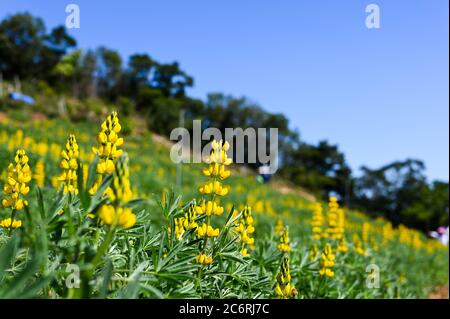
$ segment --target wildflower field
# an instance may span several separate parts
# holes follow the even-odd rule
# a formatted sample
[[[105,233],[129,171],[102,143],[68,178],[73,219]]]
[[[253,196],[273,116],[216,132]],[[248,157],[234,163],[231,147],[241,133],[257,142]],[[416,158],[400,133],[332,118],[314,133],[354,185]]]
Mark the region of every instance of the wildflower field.
[[[212,141],[210,157],[202,164],[182,164],[182,185],[176,186],[176,166],[170,159],[170,149],[162,143],[155,143],[148,132],[140,135],[124,134],[119,117],[114,111],[101,123],[73,123],[62,120],[21,121],[5,118],[0,123],[0,183],[2,187],[0,217],[0,298],[314,298],[408,298],[427,297],[432,289],[448,282],[448,248],[418,232],[402,226],[394,227],[386,220],[368,218],[364,213],[343,209],[333,196],[327,202],[316,202],[301,196],[297,191],[281,192],[271,186],[257,183],[254,176],[240,175],[227,156],[228,145],[227,141]]]

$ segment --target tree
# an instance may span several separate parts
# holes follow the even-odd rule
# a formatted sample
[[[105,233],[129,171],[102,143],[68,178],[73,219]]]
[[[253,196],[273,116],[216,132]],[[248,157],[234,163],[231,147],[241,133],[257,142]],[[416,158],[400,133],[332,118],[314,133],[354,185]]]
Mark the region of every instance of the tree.
[[[360,207],[373,214],[386,217],[395,223],[405,222],[412,226],[411,218],[406,217],[412,215],[406,211],[416,203],[421,202],[428,186],[424,174],[425,166],[422,161],[414,159],[408,159],[404,161],[397,161],[384,166],[378,169],[370,169],[366,167],[361,168],[363,173],[361,177],[356,180],[355,193],[355,204]]]
[[[98,93],[102,96],[110,100],[115,100],[121,93],[116,90],[120,82],[122,74],[122,60],[118,52],[104,47],[101,47],[96,50],[97,70],[96,68]]]
[[[297,184],[326,199],[332,192],[337,194],[343,200],[350,196],[353,191],[349,187],[351,180],[351,170],[346,162],[344,154],[338,150],[337,145],[332,145],[325,141],[320,141],[317,146],[305,143],[301,143],[298,148],[290,151],[289,154],[285,154],[283,162],[282,174],[286,177],[292,180]]]
[[[25,79],[38,77],[41,79],[46,79],[51,75],[51,71],[58,62],[61,56],[65,54],[68,49],[76,46],[76,41],[66,33],[64,27],[56,27],[47,35],[45,25],[42,19],[34,17],[27,13],[23,13],[7,17],[0,24],[0,70],[7,79],[11,79],[15,76]]]
[[[153,78],[151,82],[151,86],[155,88],[160,89],[165,96],[170,97],[184,97],[186,88],[193,86],[193,78],[180,69],[178,62],[175,62],[170,64],[157,64]]]

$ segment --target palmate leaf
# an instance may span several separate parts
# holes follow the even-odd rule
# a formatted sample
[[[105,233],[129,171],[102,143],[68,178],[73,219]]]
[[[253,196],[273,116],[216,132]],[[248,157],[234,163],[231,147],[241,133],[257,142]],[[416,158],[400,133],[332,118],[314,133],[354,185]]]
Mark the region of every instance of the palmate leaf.
[[[35,239],[34,244],[29,254],[30,258],[25,264],[25,267],[12,277],[7,279],[7,282],[3,282],[0,289],[0,298],[28,298],[37,297],[42,289],[51,283],[53,276],[50,274],[37,274],[43,269],[44,271],[47,261],[47,237],[45,229],[39,214],[34,214],[34,222],[38,225],[35,229]],[[0,278],[7,267],[15,262],[17,250],[18,240],[15,235],[5,247],[0,254]]]
[[[141,262],[135,270],[128,279],[128,284],[122,289],[120,294],[120,298],[125,299],[133,299],[137,297],[139,293],[140,283],[139,278],[140,280],[141,273],[144,269],[148,267],[149,263],[148,261],[143,261],[145,262]]]
[[[1,283],[5,273],[6,269],[11,266],[17,252],[17,249],[19,241],[19,235],[15,235],[1,248],[0,253],[0,283]]]

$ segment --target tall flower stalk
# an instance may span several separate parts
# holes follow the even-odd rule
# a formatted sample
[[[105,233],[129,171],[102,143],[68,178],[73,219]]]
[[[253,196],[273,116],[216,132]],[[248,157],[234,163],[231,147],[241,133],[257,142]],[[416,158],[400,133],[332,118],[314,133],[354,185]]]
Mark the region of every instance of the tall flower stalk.
[[[26,206],[28,206],[28,202],[25,197],[29,192],[30,188],[27,184],[31,181],[32,176],[30,167],[28,163],[29,159],[24,149],[19,149],[16,153],[13,163],[10,163],[7,169],[7,181],[3,188],[4,196],[2,203],[2,207],[11,209],[11,213],[10,217],[0,221],[0,226],[9,229],[9,234],[11,234],[13,229],[21,227],[22,223],[20,220],[16,220],[16,214]]]

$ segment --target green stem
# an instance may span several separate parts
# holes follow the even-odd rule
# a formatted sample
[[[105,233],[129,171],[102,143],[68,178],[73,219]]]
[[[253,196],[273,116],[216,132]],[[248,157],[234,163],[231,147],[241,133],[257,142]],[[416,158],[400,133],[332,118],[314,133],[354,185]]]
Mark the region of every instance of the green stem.
[[[109,227],[106,235],[104,240],[101,245],[91,263],[92,270],[94,270],[100,261],[107,248],[108,248],[111,241],[115,232],[115,227],[113,226],[114,227]]]
[[[11,217],[11,221],[9,229],[9,236],[11,237],[13,229],[13,223],[15,218],[16,212],[16,210],[14,209],[12,209]]]

